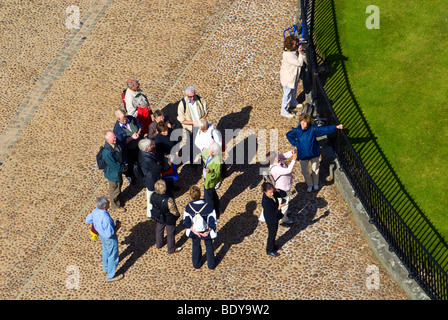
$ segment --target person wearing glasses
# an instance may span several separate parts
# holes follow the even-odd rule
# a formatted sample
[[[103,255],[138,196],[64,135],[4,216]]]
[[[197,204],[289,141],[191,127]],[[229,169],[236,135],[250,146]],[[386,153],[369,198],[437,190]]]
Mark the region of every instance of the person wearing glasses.
[[[179,147],[183,152],[187,152],[186,156],[185,153],[182,157],[185,162],[193,163],[194,156],[198,153],[199,150],[194,150],[193,137],[199,125],[199,121],[206,118],[209,112],[209,109],[206,102],[203,98],[196,94],[196,90],[194,86],[187,86],[184,92],[186,96],[182,99],[181,99],[178,105],[177,112],[178,116],[177,117],[178,121],[182,124],[183,130],[182,141]],[[188,151],[185,150],[185,146],[189,147]]]

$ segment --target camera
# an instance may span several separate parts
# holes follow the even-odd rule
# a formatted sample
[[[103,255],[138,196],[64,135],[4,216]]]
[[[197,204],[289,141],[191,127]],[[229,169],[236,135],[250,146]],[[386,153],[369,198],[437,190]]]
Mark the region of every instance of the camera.
[[[302,46],[303,51],[304,50],[308,48],[308,41],[304,39],[300,39],[299,41],[298,39],[298,46]]]

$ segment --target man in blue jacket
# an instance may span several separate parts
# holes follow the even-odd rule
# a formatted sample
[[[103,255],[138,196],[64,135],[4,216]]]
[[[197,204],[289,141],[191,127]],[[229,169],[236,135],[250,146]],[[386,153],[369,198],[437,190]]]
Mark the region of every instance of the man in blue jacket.
[[[122,148],[117,142],[116,135],[111,131],[109,130],[105,132],[105,137],[106,141],[102,153],[103,159],[106,164],[106,169],[105,167],[104,174],[105,178],[109,181],[109,188],[110,202],[111,209],[121,213],[126,211],[121,205],[119,198],[121,194],[121,189],[123,182],[122,178],[122,174],[128,169],[125,155],[122,150]]]
[[[307,191],[311,192],[313,188],[317,191],[319,188],[318,184],[319,178],[319,164],[320,148],[317,139],[317,137],[331,134],[337,131],[337,129],[343,130],[343,125],[317,126],[313,125],[311,116],[307,114],[302,114],[299,119],[300,126],[289,131],[286,135],[287,139],[293,146],[297,148],[297,154],[300,161],[301,171],[305,179],[307,186]],[[311,161],[311,172],[310,174],[309,165]]]
[[[117,109],[115,113],[117,120],[114,127],[113,131],[116,136],[117,142],[120,146],[123,152],[126,156],[127,162],[130,169],[126,171],[125,175],[128,180],[130,184],[135,185],[136,179],[134,175],[133,170],[134,163],[136,163],[138,158],[138,142],[141,141],[143,128],[141,123],[132,116],[126,116],[125,111],[121,109]]]

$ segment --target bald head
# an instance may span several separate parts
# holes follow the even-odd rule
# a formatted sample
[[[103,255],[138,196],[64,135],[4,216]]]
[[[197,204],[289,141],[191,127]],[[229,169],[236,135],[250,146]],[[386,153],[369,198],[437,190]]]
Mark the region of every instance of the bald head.
[[[112,130],[108,130],[106,131],[105,132],[105,140],[110,144],[115,144],[116,142],[116,137]]]

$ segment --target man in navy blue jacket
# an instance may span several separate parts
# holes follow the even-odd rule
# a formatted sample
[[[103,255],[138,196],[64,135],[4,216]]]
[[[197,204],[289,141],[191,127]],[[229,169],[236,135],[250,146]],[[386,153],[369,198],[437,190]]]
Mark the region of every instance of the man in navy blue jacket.
[[[300,126],[289,131],[286,135],[287,139],[293,146],[297,148],[297,154],[300,161],[301,171],[305,179],[307,186],[307,191],[311,192],[313,188],[317,191],[319,188],[318,184],[319,178],[319,164],[320,148],[317,139],[317,137],[331,134],[337,131],[337,129],[343,130],[343,125],[317,126],[313,125],[311,116],[307,114],[303,114],[299,119]],[[309,162],[311,162],[311,174],[309,168]]]
[[[263,193],[262,202],[263,213],[267,227],[268,231],[268,236],[266,246],[266,254],[276,257],[280,254],[277,252],[278,248],[275,243],[275,240],[278,228],[278,222],[283,216],[281,209],[285,204],[285,202],[279,203],[279,199],[286,197],[286,192],[280,189],[276,190],[274,186],[270,182],[266,182],[262,184],[262,189]]]
[[[126,177],[131,184],[135,184],[135,178],[133,170],[134,163],[136,163],[138,156],[138,143],[142,137],[142,124],[133,117],[125,114],[124,110],[118,109],[115,113],[117,120],[114,127],[113,131],[116,135],[117,143],[121,146],[123,151],[126,155],[127,160],[130,170],[127,170],[125,174]]]

